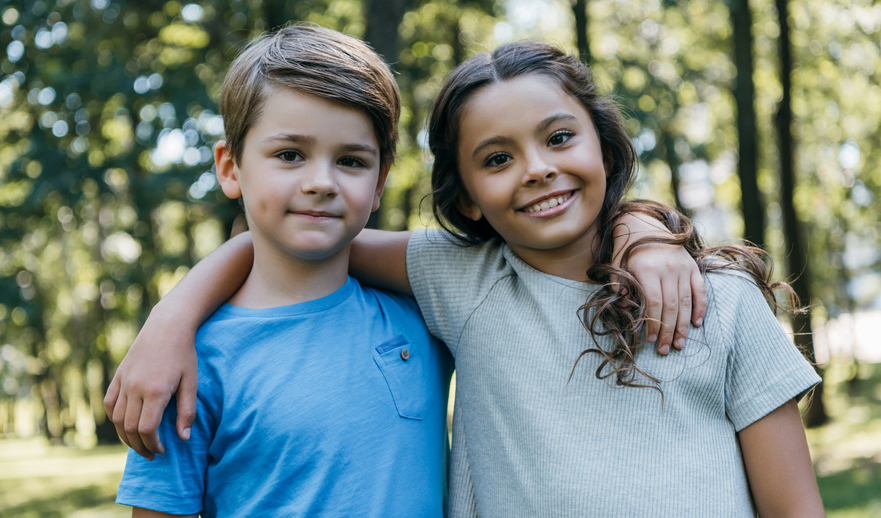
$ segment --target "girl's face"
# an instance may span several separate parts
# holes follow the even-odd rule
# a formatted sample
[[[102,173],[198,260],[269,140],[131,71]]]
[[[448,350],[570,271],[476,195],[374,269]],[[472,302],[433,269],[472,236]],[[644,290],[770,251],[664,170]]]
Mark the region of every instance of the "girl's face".
[[[605,170],[600,142],[590,115],[577,99],[567,93],[551,79],[536,73],[489,85],[477,92],[468,102],[461,116],[458,146],[458,164],[461,177],[469,198],[460,201],[460,210],[467,217],[478,221],[482,215],[520,258],[538,270],[574,280],[586,280],[585,272],[592,262],[592,252],[605,191],[607,174]]]

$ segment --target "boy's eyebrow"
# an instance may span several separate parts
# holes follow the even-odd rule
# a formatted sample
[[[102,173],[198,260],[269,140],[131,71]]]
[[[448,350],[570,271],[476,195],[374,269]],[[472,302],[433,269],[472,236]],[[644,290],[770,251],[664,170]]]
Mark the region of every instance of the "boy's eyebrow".
[[[314,136],[310,136],[286,133],[281,133],[265,138],[262,142],[267,143],[281,141],[308,144],[315,144],[317,140]]]
[[[316,137],[304,135],[287,133],[281,133],[266,138],[262,141],[265,143],[280,142],[290,142],[303,144],[314,145],[317,141]],[[368,144],[358,143],[349,143],[341,146],[340,150],[344,152],[354,152],[361,151],[376,155],[379,153],[376,148]]]
[[[376,148],[367,144],[355,143],[351,143],[340,146],[340,150],[346,152],[352,152],[361,151],[369,153],[375,155],[379,154]]]

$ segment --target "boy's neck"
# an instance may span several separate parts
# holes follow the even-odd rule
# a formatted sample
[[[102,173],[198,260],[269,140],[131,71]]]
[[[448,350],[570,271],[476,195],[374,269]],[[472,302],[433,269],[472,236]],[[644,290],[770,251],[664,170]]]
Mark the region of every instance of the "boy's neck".
[[[255,239],[254,248],[254,262],[251,272],[239,291],[228,301],[231,305],[255,309],[290,305],[318,299],[329,295],[343,286],[347,279],[350,245],[345,247],[333,256],[324,260],[312,261],[301,259],[268,247],[262,247]]]

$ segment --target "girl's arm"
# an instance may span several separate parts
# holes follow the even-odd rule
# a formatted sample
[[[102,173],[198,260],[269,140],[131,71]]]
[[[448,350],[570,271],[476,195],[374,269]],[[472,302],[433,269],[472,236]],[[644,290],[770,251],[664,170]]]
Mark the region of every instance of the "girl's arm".
[[[695,261],[683,247],[660,244],[644,244],[634,249],[629,260],[628,269],[640,284],[645,295],[648,320],[646,338],[649,343],[657,342],[658,352],[664,355],[669,353],[671,344],[678,349],[684,347],[687,339],[690,320],[697,327],[701,326],[706,312],[707,298],[705,284]],[[625,213],[616,220],[614,236],[614,262],[618,265],[621,254],[631,241],[650,236],[667,237],[671,235],[661,222],[643,214],[635,213]]]
[[[764,518],[773,517],[821,517],[825,516],[800,415],[795,399],[788,402],[739,432],[739,439],[751,492],[759,515]]]
[[[349,273],[364,284],[394,291],[408,295],[413,295],[406,268],[406,257],[408,242],[413,232],[407,231],[392,232],[368,229],[364,229],[352,243],[349,266]]]
[[[247,277],[253,262],[253,249],[250,233],[246,232],[231,239],[201,261],[153,308],[146,322],[117,370],[104,399],[105,410],[114,424],[121,439],[139,454],[151,461],[155,453],[164,454],[157,430],[163,414],[172,394],[177,393],[177,431],[182,440],[188,440],[196,412],[197,362],[195,351],[195,334],[199,327],[218,307],[235,293]]]

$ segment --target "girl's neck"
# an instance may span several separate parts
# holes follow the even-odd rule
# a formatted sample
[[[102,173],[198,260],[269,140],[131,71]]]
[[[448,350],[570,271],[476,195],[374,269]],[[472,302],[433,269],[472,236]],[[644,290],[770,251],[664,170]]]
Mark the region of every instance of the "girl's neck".
[[[329,295],[343,286],[347,279],[350,246],[345,247],[330,258],[319,260],[304,260],[268,246],[264,246],[255,239],[254,246],[254,262],[251,272],[242,287],[228,302],[233,305],[250,308],[264,308],[290,305],[318,299]]]
[[[539,250],[517,246],[516,244],[508,243],[513,252],[522,260],[530,266],[544,273],[563,278],[583,282],[588,282],[586,272],[593,265],[594,253],[594,239],[588,240],[578,240],[564,247],[548,250]]]

